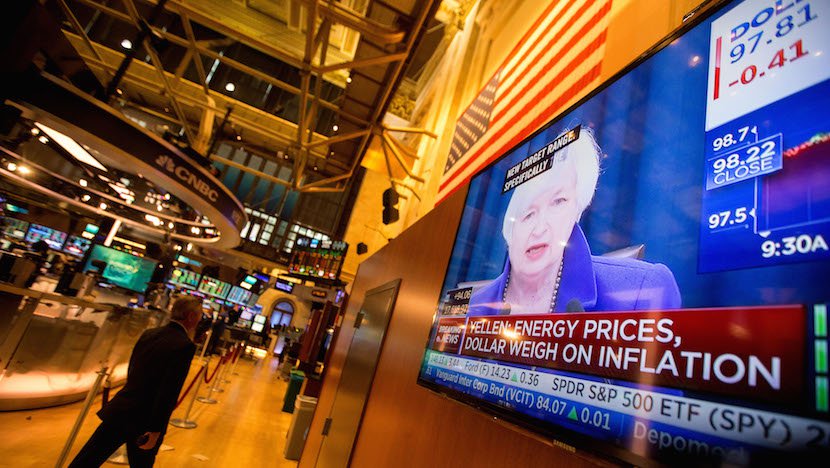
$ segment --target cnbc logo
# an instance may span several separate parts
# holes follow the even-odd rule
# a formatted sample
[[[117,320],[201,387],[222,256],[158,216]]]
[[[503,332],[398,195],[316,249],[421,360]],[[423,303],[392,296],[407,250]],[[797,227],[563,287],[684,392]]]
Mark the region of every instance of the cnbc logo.
[[[167,172],[174,176],[174,177],[211,201],[216,202],[218,199],[218,192],[207,182],[197,174],[193,173],[187,168],[177,164],[175,159],[167,155],[160,155],[155,159],[155,164]]]

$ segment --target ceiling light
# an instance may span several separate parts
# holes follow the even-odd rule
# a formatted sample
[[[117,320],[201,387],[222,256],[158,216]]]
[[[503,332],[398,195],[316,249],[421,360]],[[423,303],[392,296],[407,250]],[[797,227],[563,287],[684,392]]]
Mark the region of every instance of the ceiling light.
[[[30,131],[32,135],[39,135],[40,131],[38,128],[34,127],[30,129]]]
[[[30,174],[32,172],[31,169],[25,166],[19,166],[18,169],[19,173],[26,175]]]
[[[85,202],[86,202],[90,200],[90,195],[86,194],[81,197],[81,200]]]
[[[102,203],[99,204],[99,208],[102,210],[106,210],[108,206],[107,205],[107,204],[102,202]]]
[[[188,251],[191,251],[193,247],[193,244],[192,243],[188,243],[186,247],[187,252]]]
[[[168,224],[168,228],[172,229],[174,228],[174,224],[173,222],[169,222]]]
[[[317,171],[318,170],[318,166],[316,165],[314,165],[313,168],[314,171]]]
[[[129,39],[125,39],[121,41],[121,46],[125,49],[132,49],[132,43]]]
[[[164,200],[170,200],[171,197],[169,193],[165,193],[163,197]]]
[[[351,77],[347,77],[346,80],[347,83],[351,83],[352,82],[352,78]]]
[[[237,141],[241,141],[242,139],[241,135],[236,135],[236,139]]]
[[[7,168],[8,170],[13,172],[17,170],[18,167],[16,163],[12,162],[9,162],[7,166]]]
[[[43,136],[40,136],[37,140],[43,144],[48,144],[49,141],[47,137]]]
[[[163,209],[162,205],[160,204],[158,205],[157,206],[157,211],[161,212]]]
[[[201,232],[200,228],[194,226],[194,227],[191,228],[191,232],[196,235],[199,235]]]
[[[335,124],[332,128],[334,132],[338,131],[339,130],[339,126]]]
[[[85,187],[89,186],[88,185],[88,182],[84,179],[80,179],[79,182],[80,186]]]
[[[96,159],[73,139],[55,130],[40,123],[35,124],[53,140],[76,159],[81,162],[99,169],[107,172],[107,168]],[[41,142],[46,143],[42,140],[47,137],[41,136]]]
[[[225,85],[225,90],[229,92],[234,92],[235,90],[235,84],[231,82],[230,82]]]

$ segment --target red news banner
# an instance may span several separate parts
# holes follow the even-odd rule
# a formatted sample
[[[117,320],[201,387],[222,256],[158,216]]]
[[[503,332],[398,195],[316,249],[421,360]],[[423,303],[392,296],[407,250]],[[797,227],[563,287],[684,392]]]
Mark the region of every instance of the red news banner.
[[[439,319],[438,327],[430,348],[442,352],[582,373],[655,385],[709,392],[771,402],[800,405],[805,401],[804,375],[806,314],[802,305],[748,308],[691,309],[662,312],[616,312],[528,315],[522,316],[456,317]]]

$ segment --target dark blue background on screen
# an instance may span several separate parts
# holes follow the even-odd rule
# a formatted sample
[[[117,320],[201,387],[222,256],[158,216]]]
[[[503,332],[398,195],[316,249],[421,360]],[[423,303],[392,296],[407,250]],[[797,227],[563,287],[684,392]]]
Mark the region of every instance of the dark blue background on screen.
[[[441,295],[461,282],[493,279],[501,273],[506,256],[506,246],[501,235],[502,217],[510,197],[500,193],[507,169],[554,139],[565,130],[580,124],[591,128],[603,153],[600,176],[594,200],[580,221],[594,255],[638,244],[645,244],[645,260],[666,264],[674,274],[680,289],[684,308],[826,302],[830,295],[826,286],[830,271],[828,261],[812,261],[707,273],[699,273],[701,223],[706,223],[702,207],[705,178],[705,116],[710,24],[719,14],[710,18],[647,60],[570,113],[566,114],[524,144],[516,148],[471,181],[466,203]],[[801,143],[788,137],[788,132],[798,131],[801,136],[829,131],[828,106],[819,106],[815,113],[790,112],[779,128],[784,132],[784,149]],[[723,249],[730,252],[729,242],[746,242],[724,238]],[[744,252],[761,257],[756,245]],[[793,100],[804,100],[804,96],[794,95]]]

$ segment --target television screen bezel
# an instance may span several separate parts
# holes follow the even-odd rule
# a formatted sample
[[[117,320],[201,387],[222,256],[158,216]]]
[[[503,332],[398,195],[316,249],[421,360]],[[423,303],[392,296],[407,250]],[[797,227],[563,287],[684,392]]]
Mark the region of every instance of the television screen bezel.
[[[421,374],[427,353],[431,349],[429,336],[423,348],[421,363],[416,381],[418,385],[433,393],[486,413],[503,422],[515,431],[538,435],[560,444],[564,444],[576,451],[586,452],[590,451],[591,456],[643,466],[650,466],[667,462],[678,462],[678,457],[667,456],[654,458],[641,456],[623,447],[572,431],[552,423],[515,412],[457,390],[422,379]],[[738,4],[738,0],[709,0],[703,2],[684,17],[684,22],[632,61],[573,104],[558,113],[544,124],[478,170],[465,182],[460,184],[446,195],[445,200],[453,196],[462,196],[456,191],[464,191],[465,207],[471,181],[487,171],[516,149],[526,144],[540,134],[561,121],[563,117],[574,111],[592,99],[687,33],[721,11],[731,3]],[[463,214],[459,214],[453,234],[453,243],[450,252],[454,252],[459,239],[458,234]],[[452,257],[448,255],[441,284],[449,272]],[[435,305],[441,303],[440,290]],[[430,323],[430,335],[436,321]]]
[[[19,222],[25,224],[25,229],[22,230],[23,234],[20,238],[12,234],[6,233],[10,238],[18,240],[24,241],[30,227],[31,223],[27,221],[22,220],[8,216],[3,216],[4,219],[8,219]],[[9,226],[4,226],[3,231],[9,228]]]
[[[29,222],[29,225],[23,239],[25,242],[34,243],[38,241],[28,241],[29,234],[32,230],[34,226],[38,226],[56,232],[63,234],[64,236],[63,242],[61,242],[59,247],[55,248],[50,245],[49,248],[52,250],[60,252],[68,239],[69,235],[66,232],[43,225],[37,223]],[[42,238],[38,240],[43,240]]]
[[[177,266],[173,268],[173,271],[179,270],[192,272],[192,273],[196,274],[197,278],[197,285],[195,287],[185,283],[173,280],[172,272],[170,278],[168,281],[171,285],[182,287],[186,289],[193,290],[197,290],[199,283],[200,285],[202,275],[191,270],[187,270],[187,269]]]
[[[231,288],[227,296],[227,301],[233,304],[239,305],[243,305],[247,304],[250,299],[252,292],[251,291],[236,285],[231,285]],[[234,300],[230,299],[233,294],[234,290],[240,290],[248,293],[249,295],[244,302],[238,302]]]
[[[79,235],[68,235],[68,236],[62,247],[61,251],[68,254],[72,255],[78,258],[81,258],[86,255],[86,252],[90,250],[94,244],[90,239],[87,239]],[[67,246],[71,243],[70,242],[73,238],[78,239],[85,241],[89,244],[86,249],[79,254],[67,250]]]
[[[129,255],[137,258],[141,260],[153,263],[153,270],[154,272],[159,262],[156,260],[146,258],[135,255],[109,247],[99,243],[92,243],[84,256],[83,269],[84,272],[89,271],[94,268],[91,264],[91,255],[94,248],[98,246],[102,248],[115,251],[125,255]],[[101,278],[111,285],[122,290],[142,294],[145,292],[150,283],[150,279],[152,278],[152,273],[148,279],[147,284],[144,289],[140,290],[132,289],[115,283],[103,276],[103,272],[101,272]]]
[[[201,275],[200,279],[199,284],[196,289],[196,291],[201,293],[212,298],[226,299],[230,292],[230,290],[233,285],[230,283],[226,282],[214,277],[205,275]],[[209,278],[218,282],[226,284],[231,287],[228,288],[228,293],[223,296],[221,295],[217,295],[200,290],[200,287],[205,278]]]

